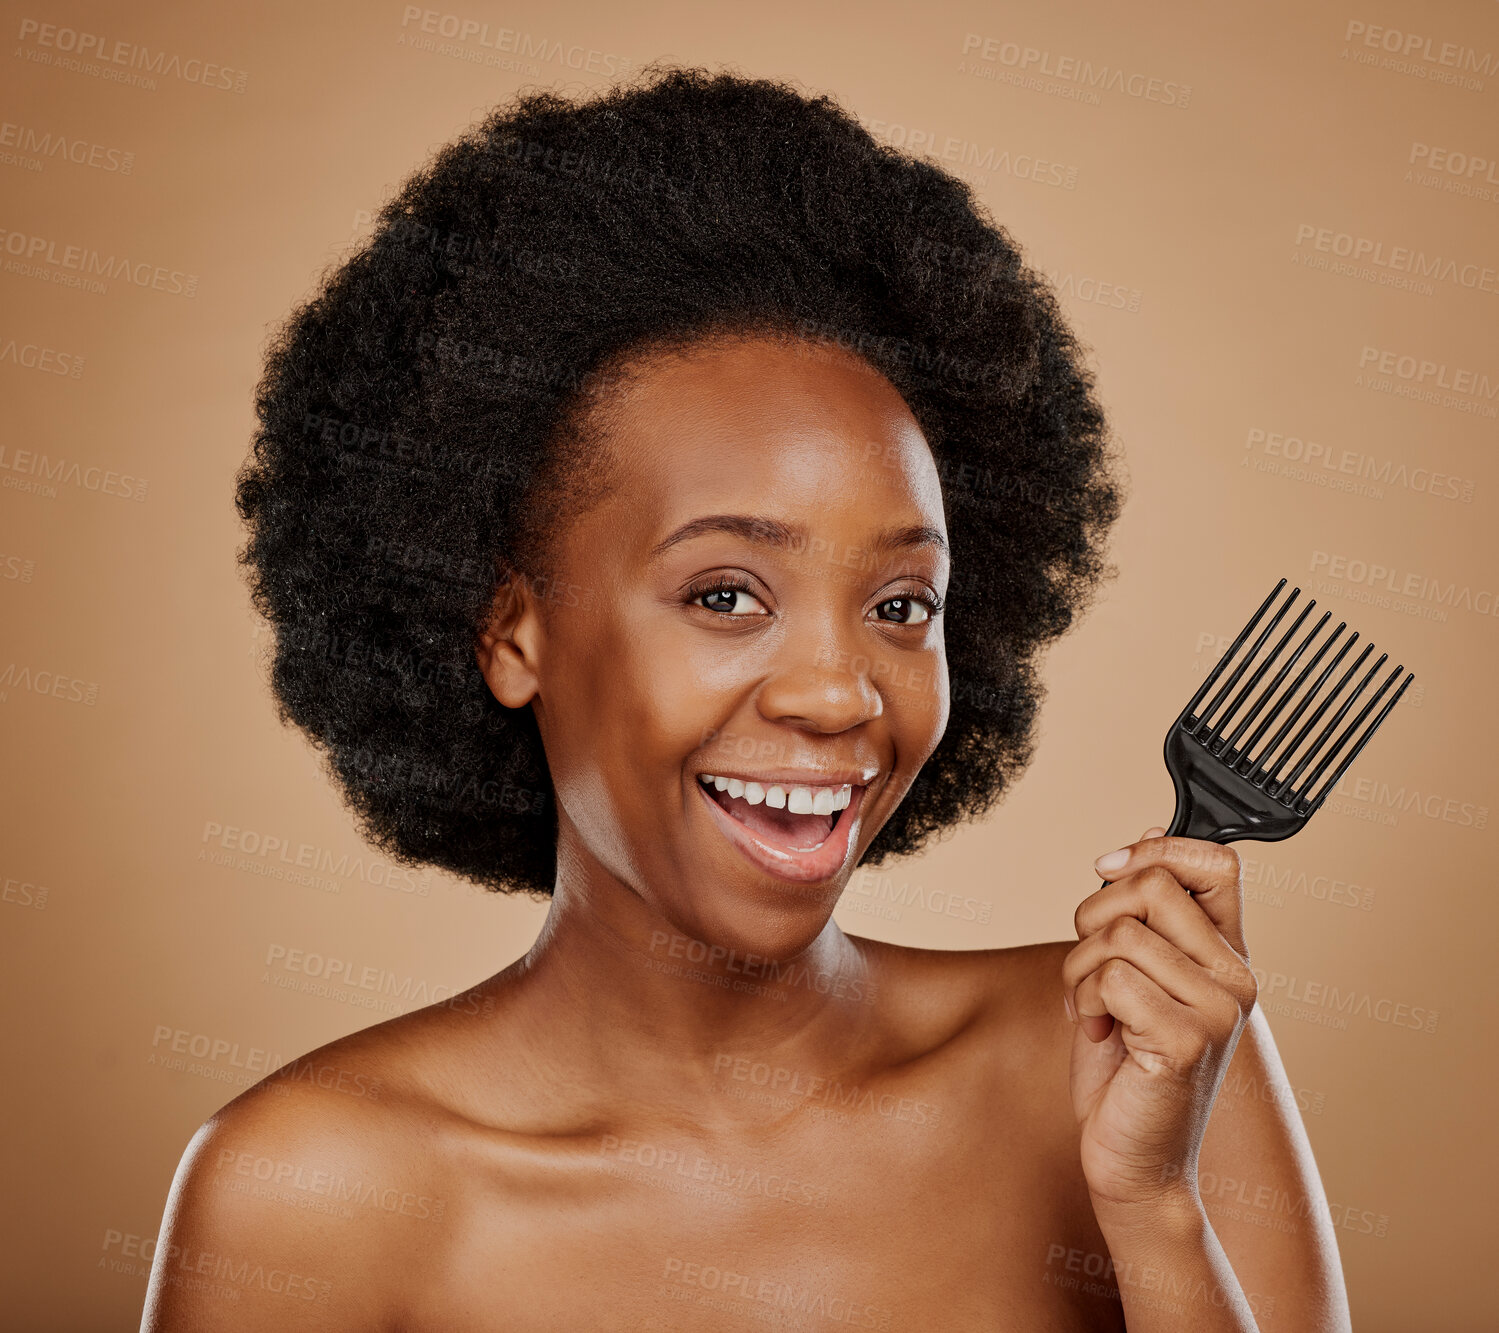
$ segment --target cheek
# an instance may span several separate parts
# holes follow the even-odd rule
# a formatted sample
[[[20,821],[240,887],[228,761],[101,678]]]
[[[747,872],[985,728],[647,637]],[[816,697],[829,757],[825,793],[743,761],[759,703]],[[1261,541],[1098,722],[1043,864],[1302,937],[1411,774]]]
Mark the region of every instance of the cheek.
[[[703,664],[676,647],[669,649],[624,625],[593,626],[586,639],[567,645],[569,668],[555,699],[553,731],[566,733],[557,737],[566,774],[554,773],[560,799],[565,800],[570,778],[592,804],[606,797],[621,810],[649,822],[666,811],[663,802],[679,787],[682,763],[712,738],[717,715],[707,704],[716,692],[704,679]]]
[[[923,761],[937,745],[945,731],[950,711],[950,686],[946,666],[945,653],[939,643],[931,652],[914,655],[891,665],[891,675],[884,692],[891,727],[902,749],[922,756]]]
[[[635,653],[601,686],[618,696],[618,704],[610,707],[620,729],[614,742],[623,746],[627,758],[641,769],[642,781],[674,781],[684,761],[713,739],[715,725],[722,721],[711,702],[721,693],[703,664],[682,651],[663,651],[659,646]]]

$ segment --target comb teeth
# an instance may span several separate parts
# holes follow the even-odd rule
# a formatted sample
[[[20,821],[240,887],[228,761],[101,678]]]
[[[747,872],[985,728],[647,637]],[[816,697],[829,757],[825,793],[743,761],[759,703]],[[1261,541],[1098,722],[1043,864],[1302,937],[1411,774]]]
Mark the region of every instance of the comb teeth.
[[[1346,689],[1375,648],[1370,642],[1330,689],[1327,684],[1360,636],[1356,633],[1347,638],[1316,675],[1317,668],[1344,633],[1346,621],[1326,636],[1294,679],[1285,684],[1295,666],[1319,638],[1332,613],[1326,612],[1283,658],[1316,603],[1308,599],[1293,623],[1266,652],[1264,648],[1301,593],[1294,587],[1245,652],[1240,652],[1287,584],[1282,578],[1195,694],[1180,720],[1187,734],[1278,803],[1305,817],[1316,811],[1414,678],[1409,673],[1368,725],[1366,721],[1404,669],[1397,665],[1340,735],[1337,729],[1388,659],[1383,652],[1351,690]],[[1233,669],[1200,714],[1194,711],[1233,662]],[[1267,743],[1260,742],[1288,706],[1290,711]],[[1336,760],[1336,768],[1313,796],[1313,789]],[[1258,718],[1258,724],[1240,749],[1239,741]],[[1276,672],[1262,690],[1259,685],[1273,666]],[[1298,730],[1293,730],[1310,708],[1310,714]],[[1331,720],[1318,727],[1333,707]]]

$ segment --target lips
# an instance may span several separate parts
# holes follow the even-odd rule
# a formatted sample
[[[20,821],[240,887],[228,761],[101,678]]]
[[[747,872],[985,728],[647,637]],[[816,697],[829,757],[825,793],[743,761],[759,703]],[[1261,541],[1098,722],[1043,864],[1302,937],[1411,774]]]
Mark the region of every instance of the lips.
[[[776,878],[799,883],[819,882],[835,876],[847,859],[859,818],[865,786],[854,786],[849,806],[839,812],[830,832],[812,847],[799,846],[817,833],[779,832],[764,824],[753,829],[738,819],[699,783],[693,781],[719,832],[755,867]],[[828,816],[813,817],[802,816],[799,822],[806,827],[812,819],[828,820]]]
[[[792,812],[788,799],[783,797],[779,806],[773,806],[769,799],[751,800],[747,792],[738,796],[732,794],[732,788],[722,789],[704,784],[704,789],[718,805],[762,840],[772,845],[800,851],[812,850],[826,839],[842,810],[842,804],[830,814]]]

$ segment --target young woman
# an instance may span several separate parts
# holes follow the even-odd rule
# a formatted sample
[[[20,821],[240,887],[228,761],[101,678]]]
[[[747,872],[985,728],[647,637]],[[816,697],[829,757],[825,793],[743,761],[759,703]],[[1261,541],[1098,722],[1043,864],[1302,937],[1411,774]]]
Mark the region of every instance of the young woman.
[[[172,1183],[143,1328],[479,1331],[645,1329],[1133,1330],[1346,1329],[1349,1318],[1326,1201],[1248,966],[1236,853],[1153,829],[1097,867],[1109,882],[1077,908],[1077,940],[952,952],[899,947],[843,933],[831,915],[849,877],[990,808],[1029,760],[1041,647],[1066,630],[1107,568],[1099,552],[1122,496],[1103,413],[1053,296],[958,179],[878,144],[834,102],[764,80],[660,68],[584,102],[529,95],[441,151],[383,211],[373,238],[297,313],[273,347],[256,405],[261,425],[238,490],[255,601],[278,631],[273,683],[282,714],[309,733],[373,842],[409,863],[439,865],[495,890],[551,896],[546,926],[525,957],[459,996],[330,1043],[239,1096],[197,1131]]]

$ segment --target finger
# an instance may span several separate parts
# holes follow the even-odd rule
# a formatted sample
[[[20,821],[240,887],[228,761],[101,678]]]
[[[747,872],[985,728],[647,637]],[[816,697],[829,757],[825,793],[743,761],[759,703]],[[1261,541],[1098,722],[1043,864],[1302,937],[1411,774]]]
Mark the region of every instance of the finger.
[[[1143,832],[1139,841],[1143,841],[1152,838],[1165,836],[1167,830],[1162,826],[1152,826]]]
[[[1079,904],[1073,920],[1080,942],[1106,930],[1118,917],[1136,918],[1191,960],[1237,990],[1246,988],[1250,976],[1248,951],[1241,934],[1226,935],[1198,898],[1186,892],[1171,871],[1164,866],[1152,865],[1098,889]]]
[[[1164,836],[1163,830],[1161,835],[1147,838],[1098,858],[1095,864],[1101,877],[1108,880],[1116,880],[1149,864],[1162,864],[1172,869],[1183,886],[1195,893],[1207,893],[1238,885],[1241,872],[1240,856],[1234,848],[1200,839]]]
[[[1253,1007],[1256,989],[1253,977],[1236,957],[1226,975],[1200,965],[1134,916],[1120,916],[1071,950],[1063,963],[1062,976],[1064,991],[1074,1012],[1082,1013],[1076,993],[1086,979],[1103,968],[1112,958],[1128,962],[1174,1000],[1195,1012],[1206,1027],[1226,1039]]]
[[[1165,836],[1138,842],[1117,852],[1099,858],[1094,867],[1105,880],[1115,881],[1154,866],[1165,867],[1192,896],[1228,939],[1242,945],[1242,862],[1236,850],[1231,847],[1198,839]]]
[[[1127,1050],[1149,1069],[1165,1062],[1178,1069],[1208,1045],[1199,1035],[1199,1023],[1191,1010],[1168,995],[1156,982],[1124,959],[1113,959],[1083,979],[1076,992],[1080,1024],[1091,1041],[1098,1042],[1108,1038],[1117,1019]]]

